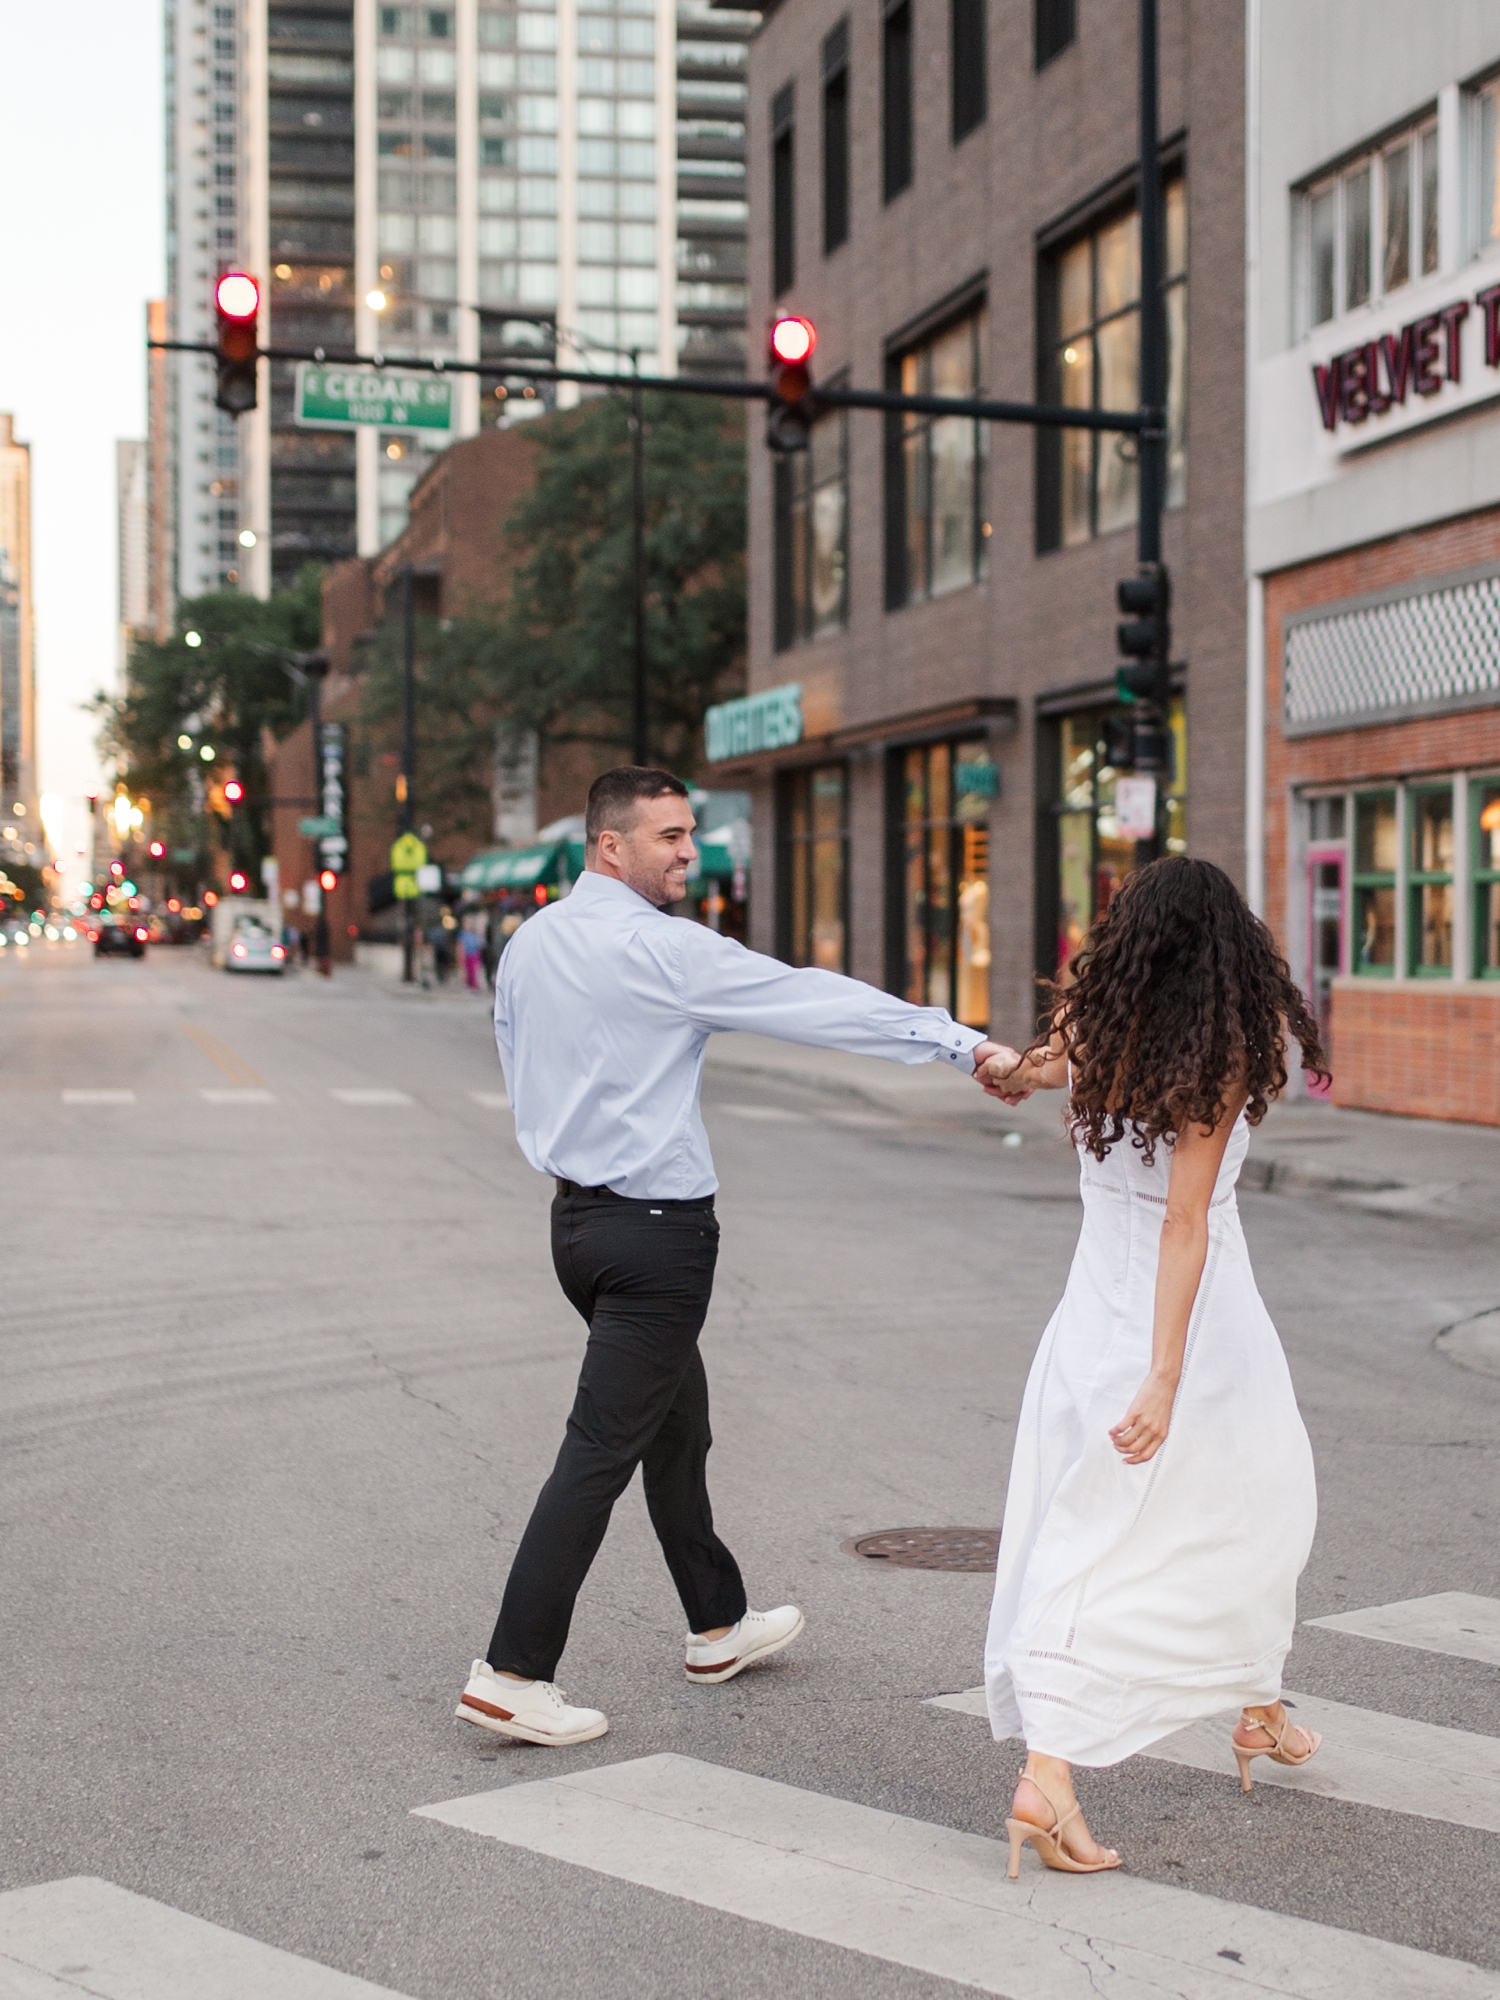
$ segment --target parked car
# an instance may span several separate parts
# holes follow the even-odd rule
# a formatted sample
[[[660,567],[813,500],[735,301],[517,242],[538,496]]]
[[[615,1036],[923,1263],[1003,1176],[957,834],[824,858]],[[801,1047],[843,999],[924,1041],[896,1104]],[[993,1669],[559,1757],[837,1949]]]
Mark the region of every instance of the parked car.
[[[268,929],[256,922],[242,921],[236,925],[225,961],[225,970],[237,973],[262,972],[277,975],[284,973],[287,959],[286,948],[274,938]]]
[[[141,958],[145,956],[149,933],[145,924],[132,919],[123,921],[107,915],[100,915],[88,933],[95,957],[107,955],[127,955],[133,958]]]

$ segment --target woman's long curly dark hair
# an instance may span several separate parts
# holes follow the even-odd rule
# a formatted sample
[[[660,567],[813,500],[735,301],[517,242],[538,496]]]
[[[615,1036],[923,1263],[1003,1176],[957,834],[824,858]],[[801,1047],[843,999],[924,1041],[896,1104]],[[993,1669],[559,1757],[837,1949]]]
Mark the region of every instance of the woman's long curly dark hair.
[[[1072,1062],[1072,1130],[1101,1161],[1127,1130],[1150,1163],[1158,1141],[1194,1123],[1211,1130],[1226,1112],[1228,1091],[1237,1084],[1248,1089],[1247,1121],[1256,1125],[1286,1084],[1287,1027],[1300,1046],[1304,1068],[1326,1080],[1329,1073],[1317,1026],[1266,925],[1252,913],[1228,875],[1210,862],[1172,855],[1137,870],[1127,878],[1072,963],[1072,981],[1054,984],[1051,1034],[1060,1030]]]

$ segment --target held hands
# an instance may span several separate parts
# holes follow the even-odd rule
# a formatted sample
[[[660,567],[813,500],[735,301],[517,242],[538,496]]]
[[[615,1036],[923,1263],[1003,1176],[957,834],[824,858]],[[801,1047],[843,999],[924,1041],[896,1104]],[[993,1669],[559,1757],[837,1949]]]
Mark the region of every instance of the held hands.
[[[1123,1420],[1109,1431],[1110,1440],[1128,1465],[1145,1464],[1156,1455],[1168,1433],[1176,1390],[1176,1382],[1167,1382],[1153,1375],[1148,1375],[1133,1400]]]
[[[1030,1082],[1023,1083],[1018,1075],[1024,1058],[1008,1046],[986,1041],[976,1046],[973,1052],[975,1063],[975,1077],[987,1094],[1009,1105],[1018,1104],[1031,1095],[1035,1085]]]

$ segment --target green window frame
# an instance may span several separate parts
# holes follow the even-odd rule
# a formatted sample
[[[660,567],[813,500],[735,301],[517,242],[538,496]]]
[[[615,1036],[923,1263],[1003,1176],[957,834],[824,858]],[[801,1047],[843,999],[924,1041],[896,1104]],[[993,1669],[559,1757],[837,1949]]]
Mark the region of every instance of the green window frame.
[[[1469,852],[1471,857],[1473,965],[1473,975],[1480,980],[1500,980],[1500,772],[1470,780],[1471,823]]]
[[[1396,911],[1399,826],[1397,792],[1393,786],[1354,794],[1353,900],[1353,971],[1359,976],[1391,979],[1396,973]]]
[[[1453,978],[1454,969],[1454,785],[1450,782],[1409,786],[1406,793],[1407,895],[1407,971],[1412,978]]]

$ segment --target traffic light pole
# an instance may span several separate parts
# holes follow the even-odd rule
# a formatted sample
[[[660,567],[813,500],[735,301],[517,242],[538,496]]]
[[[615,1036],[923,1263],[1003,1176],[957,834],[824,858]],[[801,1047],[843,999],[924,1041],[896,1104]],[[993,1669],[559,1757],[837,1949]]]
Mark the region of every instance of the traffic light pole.
[[[631,391],[630,429],[632,452],[632,570],[633,594],[632,726],[633,760],[637,766],[649,766],[650,756],[647,699],[647,675],[645,609],[646,588],[644,539],[645,525],[643,444],[643,418],[640,383],[638,377]]]
[[[412,566],[408,563],[402,571],[403,668],[402,673],[402,745],[398,792],[400,811],[400,832],[405,833],[412,831],[414,815],[415,731],[415,676],[414,579]],[[416,977],[415,899],[408,897],[402,902],[402,982],[413,985]]]
[[[1142,426],[1137,435],[1138,473],[1137,559],[1143,576],[1155,571],[1158,581],[1152,693],[1137,708],[1134,735],[1134,769],[1156,781],[1155,822],[1151,837],[1136,841],[1136,861],[1139,866],[1156,859],[1162,851],[1169,752],[1170,656],[1170,585],[1162,565],[1162,518],[1164,510],[1167,437],[1166,404],[1167,361],[1163,282],[1162,217],[1159,159],[1158,42],[1158,0],[1138,0],[1139,218],[1140,262],[1140,349],[1139,380]]]
[[[321,687],[328,668],[326,660],[311,659],[303,666],[307,683],[313,771],[313,791],[319,802],[318,811],[322,811],[322,744]],[[327,894],[319,878],[317,911],[314,929],[314,953],[321,976],[332,977],[330,936],[327,912]],[[315,876],[321,878],[321,869],[315,869]]]

